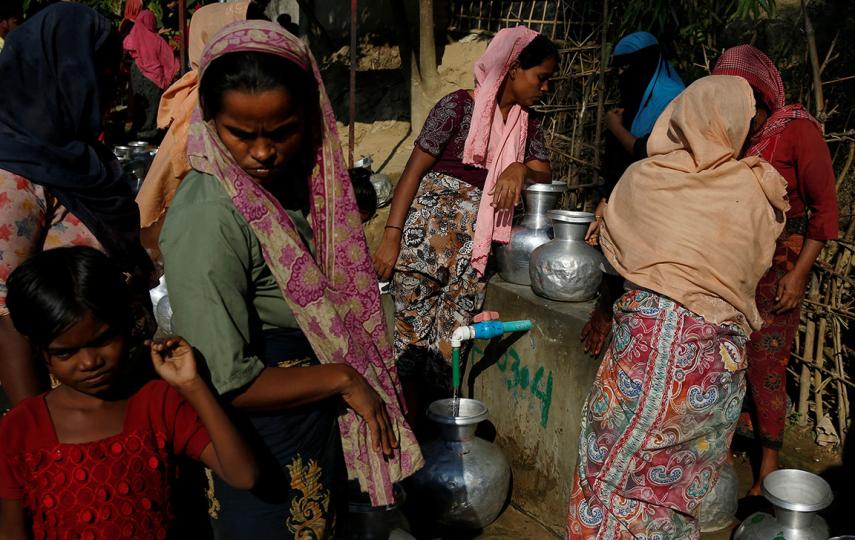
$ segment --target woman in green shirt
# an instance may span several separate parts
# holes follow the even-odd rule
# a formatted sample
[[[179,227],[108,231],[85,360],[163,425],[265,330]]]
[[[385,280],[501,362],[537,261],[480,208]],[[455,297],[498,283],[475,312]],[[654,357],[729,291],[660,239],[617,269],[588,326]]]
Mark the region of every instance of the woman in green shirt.
[[[214,478],[211,513],[218,538],[330,537],[338,482],[336,464],[343,455],[349,478],[357,480],[376,505],[393,502],[393,483],[413,473],[422,463],[417,443],[404,422],[399,404],[400,390],[384,328],[377,287],[331,111],[317,68],[303,42],[269,22],[247,21],[228,26],[210,41],[200,61],[200,105],[189,128],[188,155],[193,168],[176,193],[160,237],[176,330],[196,345],[207,364],[212,384],[244,420],[246,432],[269,465],[261,486],[251,493],[234,492]]]

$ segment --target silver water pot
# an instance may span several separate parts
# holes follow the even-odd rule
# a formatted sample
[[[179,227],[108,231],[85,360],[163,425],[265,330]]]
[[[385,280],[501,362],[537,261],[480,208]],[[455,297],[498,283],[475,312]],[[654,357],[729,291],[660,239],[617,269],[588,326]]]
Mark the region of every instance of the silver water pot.
[[[442,527],[453,529],[477,529],[486,527],[497,518],[506,501],[510,485],[510,466],[502,451],[491,443],[474,435],[478,424],[487,418],[487,408],[482,402],[473,399],[459,398],[456,415],[453,406],[454,398],[435,401],[429,406],[427,416],[440,428],[440,438],[421,447],[426,465],[413,476],[410,491],[414,501],[425,515]]]
[[[519,223],[512,227],[510,243],[496,246],[495,253],[500,276],[507,282],[525,285],[530,285],[529,264],[530,256],[533,250],[551,239],[552,224],[545,213],[553,209],[559,198],[567,189],[567,185],[561,181],[549,184],[532,184],[526,187],[523,194],[525,213]]]
[[[774,506],[774,516],[761,512],[753,514],[744,520],[733,535],[734,540],[776,540],[780,538],[788,540],[826,540],[829,536],[828,526],[824,519],[815,513],[830,505],[833,499],[833,494],[827,482],[817,475],[805,471],[793,469],[782,469],[771,473],[763,481],[763,495]]]
[[[605,258],[599,251],[585,243],[584,238],[590,223],[594,221],[593,213],[561,210],[553,210],[547,213],[553,224],[554,239],[536,248],[531,254],[530,273],[532,290],[538,295],[552,300],[577,302],[590,300],[597,294],[607,263]]]

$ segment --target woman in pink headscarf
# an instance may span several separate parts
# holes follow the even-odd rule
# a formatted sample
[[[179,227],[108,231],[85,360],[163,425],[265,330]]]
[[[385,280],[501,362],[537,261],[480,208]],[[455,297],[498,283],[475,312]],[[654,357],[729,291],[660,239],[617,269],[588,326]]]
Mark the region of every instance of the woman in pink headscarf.
[[[471,324],[471,317],[480,310],[484,299],[487,262],[492,241],[508,242],[513,211],[526,181],[547,182],[552,178],[540,121],[528,111],[548,89],[548,81],[557,68],[558,50],[547,38],[523,26],[500,30],[475,65],[476,90],[457,90],[441,99],[430,112],[395,191],[381,246],[374,253],[375,270],[381,279],[389,279],[395,269],[393,290],[396,306],[395,349],[397,364],[411,412],[419,413],[423,402],[450,394],[451,333],[456,326]]]
[[[150,10],[142,10],[137,17],[133,27],[123,41],[123,47],[130,55],[134,62],[131,68],[131,79],[134,92],[134,104],[136,112],[134,120],[134,130],[140,139],[151,139],[157,135],[157,127],[156,123],[158,106],[162,93],[173,81],[178,71],[179,67],[173,51],[168,44],[157,32],[155,15]]]
[[[142,0],[126,0],[124,10],[123,20],[119,24],[119,29],[120,35],[124,36],[129,32],[138,16],[142,10]]]

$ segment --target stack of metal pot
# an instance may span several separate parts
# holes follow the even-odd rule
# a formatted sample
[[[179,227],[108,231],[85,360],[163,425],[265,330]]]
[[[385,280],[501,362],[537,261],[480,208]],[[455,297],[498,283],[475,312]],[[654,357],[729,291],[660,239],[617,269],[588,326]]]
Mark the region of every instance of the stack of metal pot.
[[[567,185],[563,182],[556,182],[551,184],[532,184],[526,187],[523,194],[525,213],[519,223],[513,226],[510,240],[508,244],[498,246],[495,251],[500,276],[507,282],[523,285],[531,285],[529,266],[531,253],[536,248],[550,241],[552,233],[552,224],[546,213],[554,208],[559,198],[567,189]]]
[[[365,168],[371,171],[370,182],[374,188],[377,201],[377,207],[380,208],[387,206],[391,201],[393,194],[393,187],[390,179],[387,174],[377,173],[372,170],[373,160],[370,156],[363,156],[361,159],[354,162],[353,167],[358,167]]]
[[[123,168],[127,180],[135,196],[137,194],[157,152],[157,147],[145,141],[133,141],[123,145],[114,146],[113,151]]]
[[[155,320],[157,324],[156,338],[161,338],[173,335],[173,314],[168,294],[165,276],[161,276],[158,285],[150,290],[150,297],[154,311]]]

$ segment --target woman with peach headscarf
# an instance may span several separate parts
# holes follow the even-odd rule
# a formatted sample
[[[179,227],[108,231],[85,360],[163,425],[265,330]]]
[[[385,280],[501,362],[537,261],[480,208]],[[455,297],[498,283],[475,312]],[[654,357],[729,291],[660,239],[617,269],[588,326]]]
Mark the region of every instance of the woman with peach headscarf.
[[[187,135],[192,113],[198,102],[198,70],[200,57],[208,40],[220,30],[232,23],[246,20],[251,1],[245,0],[235,2],[217,3],[204,6],[194,13],[191,20],[188,44],[188,56],[192,69],[166,89],[161,97],[157,117],[157,127],[167,131],[137,196],[141,220],[141,236],[143,244],[155,260],[159,260],[158,239],[166,211],[180,182],[191,169],[187,154]]]
[[[613,337],[584,407],[578,457],[568,514],[567,533],[570,539],[607,538],[698,539],[697,506],[716,481],[730,444],[745,391],[745,349],[748,335],[763,323],[754,300],[755,287],[772,262],[776,239],[784,227],[784,213],[788,208],[785,182],[772,166],[755,156],[740,159],[757,109],[747,81],[733,76],[710,76],[693,83],[666,108],[656,122],[647,145],[649,157],[630,166],[613,190],[604,213],[601,242],[608,261],[626,279],[626,293],[614,304]]]

